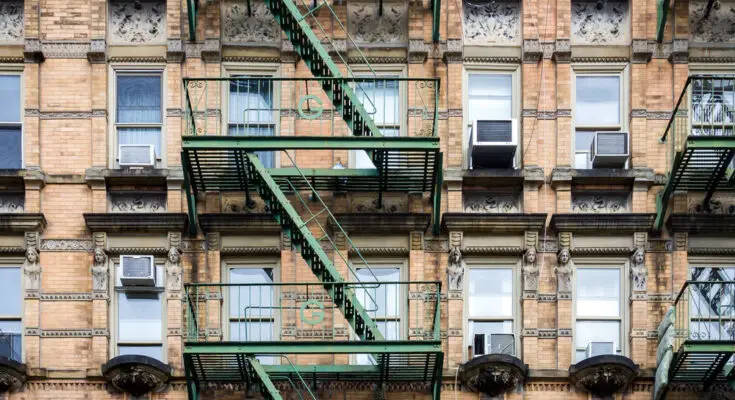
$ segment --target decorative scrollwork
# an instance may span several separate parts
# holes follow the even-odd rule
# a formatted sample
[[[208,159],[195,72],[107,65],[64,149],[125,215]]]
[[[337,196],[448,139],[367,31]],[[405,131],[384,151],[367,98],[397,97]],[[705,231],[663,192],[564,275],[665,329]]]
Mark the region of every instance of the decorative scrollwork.
[[[614,44],[622,44],[626,38],[628,9],[629,9],[628,0],[574,0],[572,3],[572,38],[575,43]]]
[[[464,42],[469,45],[512,44],[517,43],[520,37],[520,26],[521,2],[513,0],[492,0],[488,2],[473,2],[465,0],[463,4],[464,10]]]
[[[520,193],[464,193],[464,211],[470,213],[514,213],[521,212],[521,204]]]
[[[572,212],[577,213],[623,213],[628,212],[628,194],[574,194],[572,202]]]
[[[731,43],[735,42],[735,3],[724,1],[715,1],[711,4],[706,0],[689,1],[689,12],[690,40],[694,42],[703,43]],[[712,6],[708,8],[708,4]]]
[[[147,43],[164,42],[166,38],[166,25],[165,21],[166,11],[166,5],[165,1],[157,0],[139,0],[135,1],[123,0],[111,0],[109,3],[111,40],[114,42],[129,43]]]
[[[264,43],[271,42],[276,43],[280,41],[281,31],[276,21],[264,2],[252,2],[250,5],[250,11],[248,13],[248,6],[243,2],[226,1],[223,5],[223,41],[226,43]]]
[[[0,42],[6,43],[21,42],[23,38],[24,2],[17,0],[6,1],[0,2]]]
[[[116,194],[112,193],[109,195],[110,205],[110,212],[118,212],[122,213],[141,212],[147,213],[164,212],[166,211],[166,194],[162,193],[148,194],[144,193],[122,194]]]
[[[379,44],[383,45],[398,44],[403,44],[408,42],[408,9],[406,3],[387,3],[383,4],[383,13],[381,17],[378,12],[379,4],[371,2],[347,2],[348,16],[348,31],[357,43]]]

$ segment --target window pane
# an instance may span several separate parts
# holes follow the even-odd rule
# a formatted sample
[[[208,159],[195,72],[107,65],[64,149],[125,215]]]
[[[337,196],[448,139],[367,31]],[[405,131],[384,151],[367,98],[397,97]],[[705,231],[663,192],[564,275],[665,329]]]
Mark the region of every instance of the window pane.
[[[156,156],[159,157],[162,155],[161,150],[161,128],[141,128],[137,127],[133,128],[121,127],[118,130],[118,144],[123,145],[152,145]]]
[[[275,109],[273,103],[273,92],[272,81],[260,79],[241,79],[239,80],[230,82],[230,88],[228,118],[231,123],[245,125],[263,123],[273,123]]]
[[[163,349],[161,345],[149,346],[140,346],[122,345],[118,345],[118,351],[119,355],[141,355],[150,357],[158,360],[162,362],[166,362],[163,359]]]
[[[230,317],[239,319],[244,318],[255,318],[263,316],[273,316],[273,311],[274,287],[271,285],[256,285],[254,286],[233,286],[229,288],[230,306]],[[269,284],[273,283],[273,268],[231,268],[230,273],[229,282],[235,284],[241,283],[245,284]]]
[[[400,322],[396,321],[377,321],[376,323],[380,331],[383,335],[386,340],[400,340]],[[359,365],[376,365],[377,363],[374,355],[370,354],[356,354],[356,363]]]
[[[513,290],[512,273],[512,269],[508,268],[471,268],[469,274],[469,317],[512,317],[513,313],[513,301],[512,294]]]
[[[735,296],[732,285],[728,284],[708,283],[690,284],[689,311],[690,316],[703,317],[735,316]],[[731,267],[694,267],[692,270],[692,280],[703,282],[732,281],[735,272],[735,268]],[[704,324],[699,328],[709,329],[712,324]],[[715,331],[711,332],[713,337],[720,334]]]
[[[616,268],[595,269],[593,268],[577,268],[577,317],[589,316],[598,317],[614,317],[619,316],[620,310],[620,270]]]
[[[252,321],[248,322],[230,322],[230,341],[269,341],[274,339],[274,323],[271,321],[263,321],[257,322]]]
[[[0,169],[18,169],[22,168],[22,135],[20,127],[0,127]]]
[[[575,346],[579,351],[586,349],[590,342],[613,342],[615,345],[616,352],[620,352],[620,322],[616,321],[579,321],[576,323],[575,336]],[[581,352],[584,360],[584,352]],[[582,360],[578,357],[577,362]],[[580,352],[576,354],[579,356]]]
[[[379,80],[373,81],[356,82],[356,92],[366,111],[373,119],[377,126],[386,125],[397,125],[400,123],[399,92],[399,82],[392,80]]]
[[[19,362],[22,362],[21,354],[22,356],[22,330],[21,321],[0,321],[0,356],[9,358]]]
[[[735,108],[735,81],[730,79],[697,79],[692,81],[691,85],[692,101],[692,121],[696,123],[709,124],[725,124],[734,122],[733,111]],[[703,134],[717,134],[716,130],[705,126]],[[732,134],[732,131],[728,129],[728,134]]]
[[[496,334],[513,334],[513,323],[511,319],[507,321],[496,321],[490,322],[470,321],[469,326],[469,342],[473,347],[474,354],[489,354],[493,353],[510,354],[515,354],[514,343],[506,343],[507,337],[499,337],[495,340],[499,343],[493,343],[491,335]],[[482,346],[479,348],[476,346]]]
[[[0,316],[7,317],[16,316],[20,317],[22,313],[21,307],[23,298],[21,294],[21,269],[18,267],[8,268],[10,267],[0,268],[0,282],[2,285],[0,288]]]
[[[275,125],[269,126],[248,126],[233,124],[231,123],[228,128],[228,136],[275,136]],[[266,168],[275,168],[275,156],[276,152],[272,151],[256,151],[255,153]]]
[[[161,341],[162,333],[162,305],[160,293],[118,293],[118,317],[119,321],[118,332],[118,341],[122,342],[129,341]]]
[[[396,284],[384,284],[376,287],[362,288],[358,286],[356,290],[357,298],[373,318],[398,317],[400,314],[400,287]],[[400,268],[375,268],[371,269],[363,268],[356,269],[357,279],[361,282],[398,282],[400,279]]]
[[[579,76],[576,80],[576,92],[575,121],[577,125],[592,126],[607,126],[620,124],[620,77],[616,76]]]
[[[505,75],[499,74],[470,74],[468,81],[468,89],[469,115],[470,121],[477,119],[502,120],[507,120],[512,118],[512,76],[509,74]]]
[[[2,99],[2,106],[0,106],[0,122],[21,122],[21,109],[20,100],[21,82],[20,75],[0,75],[0,99]]]
[[[161,123],[162,118],[161,111],[161,76],[128,76],[122,75],[117,77],[117,123]]]

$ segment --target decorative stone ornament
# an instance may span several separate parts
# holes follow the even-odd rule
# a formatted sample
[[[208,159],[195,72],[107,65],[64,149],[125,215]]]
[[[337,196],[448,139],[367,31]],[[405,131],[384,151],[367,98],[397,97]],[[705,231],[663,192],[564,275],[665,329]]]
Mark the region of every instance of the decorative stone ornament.
[[[472,391],[482,393],[489,396],[497,396],[510,391],[523,384],[528,374],[528,366],[522,363],[522,361],[513,356],[502,354],[490,354],[477,357],[460,366],[458,372],[460,380]]]
[[[93,291],[98,292],[108,292],[109,283],[108,285],[109,278],[109,268],[107,262],[108,258],[103,248],[99,246],[94,248],[94,256],[93,263],[91,270],[93,281]]]
[[[26,292],[33,292],[37,293],[40,289],[41,270],[38,247],[38,233],[26,233],[26,244],[25,259],[23,264],[23,268],[25,279],[25,288]]]
[[[517,213],[521,212],[521,197],[520,193],[466,193],[463,197],[464,212],[469,213]]]
[[[23,43],[24,4],[23,0],[8,0],[0,2],[0,42],[7,44],[12,43]]]
[[[26,381],[26,365],[4,357],[0,357],[0,393],[4,393],[10,391],[16,391],[21,388]]]
[[[518,44],[520,37],[520,28],[521,2],[513,0],[492,0],[488,2],[468,1],[463,1],[464,21],[463,20],[464,41],[465,45],[485,45]]]
[[[379,12],[380,5],[375,2],[354,2],[347,2],[348,30],[356,43],[385,46],[405,44],[408,42],[408,8],[406,2],[382,3],[382,16]]]
[[[574,365],[570,366],[569,371],[570,379],[577,387],[594,395],[602,397],[609,396],[621,391],[628,387],[638,375],[639,371],[639,367],[633,361],[626,357],[615,355],[600,355],[583,360]]]
[[[170,291],[180,291],[182,288],[182,278],[181,255],[180,249],[172,245],[169,250],[165,267],[167,278],[167,289]]]
[[[536,262],[537,260],[537,253],[535,247],[529,247],[526,251],[523,257],[523,263],[522,267],[524,287],[524,291],[537,291],[538,289],[540,269]]]
[[[647,287],[647,278],[648,272],[645,263],[645,248],[639,247],[634,252],[631,258],[631,264],[630,268],[634,291],[646,291]]]
[[[102,374],[113,387],[123,392],[129,393],[134,396],[141,396],[144,394],[157,389],[167,382],[171,375],[171,367],[157,360],[147,356],[137,355],[123,355],[112,359],[102,366]]]
[[[109,5],[109,29],[111,42],[128,44],[139,43],[166,43],[166,2],[162,0],[110,0]]]
[[[688,5],[689,9],[689,21],[690,41],[697,43],[735,43],[735,3],[728,1],[716,0],[711,3],[707,0],[691,0]]]
[[[281,30],[276,21],[264,2],[260,1],[255,1],[251,3],[250,13],[248,13],[248,6],[245,2],[233,1],[223,1],[222,20],[222,26],[223,42],[227,44],[236,43],[257,43],[261,44],[268,43],[279,44],[281,36]]]
[[[625,44],[628,16],[629,0],[572,0],[571,5],[572,44]]]
[[[449,288],[450,291],[462,291],[464,273],[466,269],[466,264],[460,251],[459,247],[453,247],[449,254],[449,259],[447,271]]]
[[[571,283],[573,272],[573,263],[571,259],[570,251],[568,247],[562,247],[557,256],[558,262],[554,269],[555,273],[557,276],[557,290],[561,293],[572,293]]]

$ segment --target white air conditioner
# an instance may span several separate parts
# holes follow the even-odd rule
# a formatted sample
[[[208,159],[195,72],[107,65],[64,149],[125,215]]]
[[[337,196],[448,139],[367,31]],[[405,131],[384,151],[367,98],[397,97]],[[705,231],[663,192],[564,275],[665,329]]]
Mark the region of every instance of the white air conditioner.
[[[121,144],[119,147],[118,157],[120,166],[153,166],[155,163],[155,153],[153,145],[139,145]]]
[[[515,343],[513,334],[492,334],[488,335],[482,334],[474,334],[474,354],[475,356],[487,354],[500,354],[515,355]]]
[[[602,355],[615,354],[615,346],[614,342],[589,342],[586,351],[586,358]]]
[[[155,286],[155,266],[153,256],[141,256],[128,255],[120,257],[121,279],[121,283],[125,286]]]
[[[490,168],[512,168],[514,159],[519,141],[519,135],[518,120],[514,119],[507,120],[474,120],[470,140],[471,168],[475,169]]]
[[[624,168],[629,158],[629,136],[628,132],[611,131],[607,132],[595,132],[592,143],[591,150],[591,158],[593,168]]]

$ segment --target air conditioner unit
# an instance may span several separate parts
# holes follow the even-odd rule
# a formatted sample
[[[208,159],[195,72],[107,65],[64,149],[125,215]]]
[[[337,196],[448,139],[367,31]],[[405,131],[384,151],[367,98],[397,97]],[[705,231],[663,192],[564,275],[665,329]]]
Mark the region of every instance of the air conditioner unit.
[[[594,357],[595,356],[611,354],[615,354],[615,346],[614,342],[589,342],[586,351],[586,358]]]
[[[610,131],[612,132],[595,132],[592,143],[591,150],[592,168],[624,168],[629,158],[629,137],[628,132]]]
[[[120,257],[121,279],[121,283],[125,286],[155,286],[155,266],[153,256],[139,256],[128,255]]]
[[[122,145],[122,143],[119,147],[118,157],[120,166],[151,166],[155,165],[155,153],[153,145],[132,145],[128,144]]]
[[[470,140],[471,166],[474,169],[491,168],[512,168],[518,144],[518,121],[515,119],[508,120],[474,120]]]
[[[500,354],[515,355],[515,343],[513,334],[492,334],[488,335],[482,334],[474,334],[474,355],[477,356],[487,354]]]

